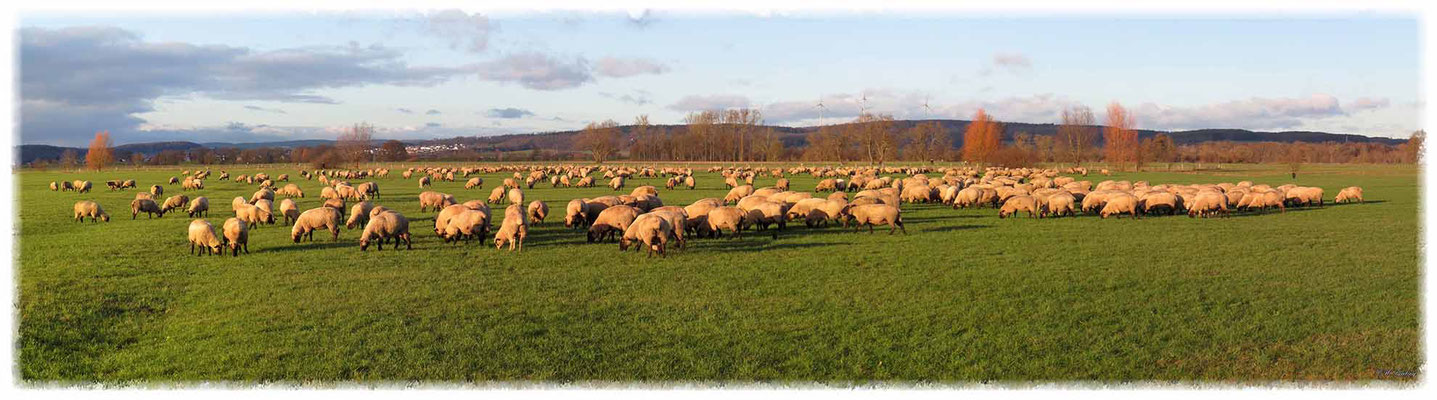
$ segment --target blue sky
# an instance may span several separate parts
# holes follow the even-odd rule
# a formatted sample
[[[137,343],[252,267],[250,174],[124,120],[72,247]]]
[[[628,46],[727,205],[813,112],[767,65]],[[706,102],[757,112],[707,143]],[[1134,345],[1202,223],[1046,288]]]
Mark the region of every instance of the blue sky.
[[[1421,126],[1419,22],[1412,16],[1360,14],[1292,17],[1154,16],[965,16],[954,13],[815,13],[794,17],[653,12],[638,18],[625,13],[576,12],[475,14],[451,10],[407,13],[97,14],[93,15],[25,14],[20,20],[21,142],[79,146],[96,130],[109,129],[119,143],[172,140],[240,142],[334,137],[334,132],[358,121],[377,125],[380,137],[412,139],[573,129],[595,120],[629,121],[643,113],[658,123],[678,123],[689,110],[745,106],[761,108],[768,123],[796,126],[820,124],[817,102],[825,102],[824,123],[853,118],[864,96],[868,108],[902,118],[967,118],[980,107],[1004,121],[1054,123],[1063,107],[1086,106],[1098,112],[1115,100],[1134,110],[1142,129],[1244,128],[1258,130],[1316,130],[1403,138]]]

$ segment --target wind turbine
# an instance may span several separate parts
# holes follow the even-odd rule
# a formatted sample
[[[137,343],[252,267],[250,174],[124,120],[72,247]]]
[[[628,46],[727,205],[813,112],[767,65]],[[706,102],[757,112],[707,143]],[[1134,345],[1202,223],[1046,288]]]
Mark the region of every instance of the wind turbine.
[[[859,102],[860,116],[866,114],[867,104],[868,101],[866,97],[866,93],[863,93]]]
[[[824,112],[827,111],[821,96],[816,106],[819,110],[820,116],[820,126],[824,126]]]
[[[923,107],[925,111],[925,120],[929,119],[929,113],[931,112],[931,108],[929,104],[929,100],[928,96],[925,96],[925,101],[923,105]]]

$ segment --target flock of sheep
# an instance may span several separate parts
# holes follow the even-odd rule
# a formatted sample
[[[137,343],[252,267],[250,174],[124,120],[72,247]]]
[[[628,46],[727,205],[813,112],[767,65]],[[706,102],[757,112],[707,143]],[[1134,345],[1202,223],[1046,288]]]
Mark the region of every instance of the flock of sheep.
[[[1108,216],[1187,213],[1191,217],[1225,216],[1233,210],[1255,211],[1324,204],[1322,188],[1291,185],[1271,186],[1248,182],[1183,185],[1104,180],[1096,184],[1060,174],[1058,169],[949,167],[856,167],[729,168],[714,166],[707,171],[721,174],[729,191],[723,198],[703,198],[684,207],[664,205],[655,186],[639,186],[627,194],[573,199],[565,207],[564,226],[587,231],[588,242],[618,241],[620,251],[642,247],[651,255],[665,256],[670,242],[683,249],[690,238],[738,237],[751,226],[776,238],[790,221],[802,220],[807,227],[826,227],[832,223],[855,229],[889,226],[889,234],[905,230],[902,215],[903,204],[937,202],[957,208],[989,206],[997,209],[1000,219],[1024,213],[1037,218],[1093,213]],[[359,239],[360,250],[387,245],[413,247],[408,218],[399,212],[374,203],[381,197],[378,183],[368,181],[352,185],[348,181],[388,176],[389,169],[300,171],[300,177],[321,183],[322,206],[301,212],[293,199],[307,196],[297,184],[288,182],[287,173],[272,178],[263,173],[233,176],[221,170],[217,180],[259,185],[251,198],[235,197],[230,204],[235,217],[226,219],[219,231],[205,219],[193,219],[187,230],[192,255],[248,252],[249,230],[277,221],[291,226],[291,238],[296,244],[320,231],[329,231],[332,240],[338,240],[341,228],[362,229]],[[483,189],[484,179],[469,175],[513,172],[483,200],[460,202],[452,195],[429,190],[419,194],[420,212],[436,212],[433,232],[447,244],[489,237],[494,216],[488,204],[508,204],[493,238],[495,247],[521,251],[530,225],[544,223],[550,209],[542,200],[525,203],[524,190],[546,181],[553,187],[594,187],[597,174],[618,194],[632,177],[667,178],[665,188],[696,188],[692,168],[556,165],[552,166],[512,165],[464,168],[444,167],[408,168],[401,173],[405,180],[416,176],[421,189],[436,181],[456,182],[456,175],[467,179],[464,189]],[[165,191],[162,185],[151,185],[148,192],[138,192],[131,203],[132,219],[144,212],[150,218],[181,209],[192,218],[209,216],[209,199],[178,194],[156,203]],[[74,220],[109,221],[111,217],[95,201],[81,200],[74,205]],[[210,172],[205,170],[170,178],[169,184],[180,184],[183,191],[202,190]],[[819,179],[813,193],[790,190],[787,176],[806,174]],[[50,182],[52,191],[90,192],[91,181]],[[1362,201],[1362,189],[1354,186],[1340,190],[1334,202]],[[135,180],[107,181],[110,190],[137,188]],[[773,177],[775,185],[755,189],[755,177]],[[1065,173],[1087,176],[1085,170],[1069,168]],[[284,197],[274,208],[276,196]]]

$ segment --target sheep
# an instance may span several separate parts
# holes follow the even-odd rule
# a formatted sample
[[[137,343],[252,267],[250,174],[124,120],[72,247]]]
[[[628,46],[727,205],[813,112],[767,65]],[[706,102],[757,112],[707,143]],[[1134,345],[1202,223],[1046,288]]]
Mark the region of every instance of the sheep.
[[[590,176],[584,176],[573,186],[578,187],[594,187],[594,178]]]
[[[446,243],[452,241],[457,242],[462,237],[467,242],[470,238],[477,237],[481,246],[488,234],[490,217],[489,210],[485,209],[466,209],[449,218],[444,232],[440,235]]]
[[[513,188],[518,188],[519,184],[512,178],[506,178],[501,181],[502,187],[506,189]]]
[[[849,223],[854,223],[854,229],[856,233],[861,226],[868,225],[871,234],[875,225],[890,225],[890,234],[901,229],[906,236],[906,229],[902,221],[899,209],[893,205],[883,204],[869,204],[867,205],[851,205],[844,210],[845,219],[843,225],[846,229]]]
[[[290,225],[292,222],[297,220],[299,216],[299,211],[296,203],[290,199],[283,199],[280,203],[278,210],[283,219],[285,225]]]
[[[98,219],[106,222],[110,222],[110,217],[102,208],[98,203],[86,200],[82,200],[75,203],[73,207],[74,215],[74,219],[78,222],[83,222],[84,217],[90,217],[93,224]]]
[[[789,180],[785,178],[778,178],[774,186],[775,187],[782,191],[789,191]]]
[[[341,197],[336,190],[332,187],[326,186],[321,189],[320,198],[323,199],[336,199]]]
[[[49,183],[49,187],[51,191],[58,191],[61,189],[60,188],[57,182],[53,181]]]
[[[524,194],[520,188],[512,188],[507,192],[507,197],[511,204],[518,204],[522,206],[524,203]]]
[[[654,186],[646,185],[644,186],[640,186],[634,189],[630,194],[635,197],[640,197],[641,195],[658,196],[658,191]]]
[[[506,192],[507,188],[503,186],[499,186],[494,188],[489,196],[486,200],[489,203],[498,204],[503,201],[506,196]]]
[[[371,217],[360,236],[360,245],[361,251],[365,251],[371,241],[378,240],[377,250],[382,251],[384,242],[389,239],[394,239],[394,249],[398,249],[401,241],[403,241],[407,249],[412,249],[412,240],[408,228],[408,220],[400,213],[393,211],[387,211]]]
[[[355,187],[355,191],[360,199],[367,199],[371,198],[378,199],[380,196],[380,191],[377,183],[373,182],[364,182]]]
[[[245,221],[253,227],[256,227],[267,220],[272,220],[272,216],[265,210],[260,209],[257,205],[241,204],[234,208],[235,217]]]
[[[755,189],[750,185],[744,185],[742,186],[737,186],[731,189],[723,199],[725,204],[732,203],[737,204],[740,200],[753,194]]]
[[[1139,198],[1138,206],[1141,212],[1145,214],[1151,214],[1155,211],[1167,211],[1167,215],[1175,215],[1181,204],[1180,198],[1171,193],[1165,192],[1150,192]],[[1223,201],[1227,202],[1227,197],[1223,196]]]
[[[626,251],[633,242],[642,242],[648,249],[648,258],[656,252],[666,258],[665,248],[668,240],[675,230],[669,221],[660,215],[652,214],[644,214],[639,216],[625,230],[619,242],[620,251]]]
[[[1074,206],[1076,201],[1073,195],[1065,191],[1054,193],[1055,194],[1048,195],[1045,207],[1042,207],[1040,217],[1051,215],[1057,216],[1070,215],[1076,215]]]
[[[419,198],[421,211],[436,211],[458,202],[452,196],[444,193],[430,191],[420,193]]]
[[[1020,212],[1026,212],[1030,218],[1035,216],[1041,218],[1042,216],[1036,201],[1033,197],[1026,195],[1015,195],[1007,199],[1003,204],[999,211],[999,219],[1009,216],[1015,216]]]
[[[687,188],[691,190],[695,189],[696,185],[695,182],[695,178],[692,176],[686,176],[684,179],[684,184]]]
[[[81,180],[77,180],[74,184],[75,190],[79,193],[87,193],[91,191],[92,185],[90,181]]]
[[[262,199],[272,202],[274,201],[275,192],[267,188],[261,188],[254,193],[251,197],[249,201],[250,204],[253,204],[257,202]]]
[[[1362,187],[1352,186],[1340,190],[1333,203],[1340,203],[1356,201],[1360,203],[1364,201],[1362,196],[1363,192]]]
[[[483,179],[479,177],[469,178],[464,187],[466,190],[469,189],[478,188],[482,189],[483,183]]]
[[[1100,217],[1104,219],[1109,215],[1120,216],[1125,213],[1132,215],[1133,218],[1140,218],[1138,211],[1138,198],[1126,192],[1123,192],[1107,197],[1100,211]]]
[[[362,201],[352,205],[350,217],[346,220],[345,227],[349,229],[353,229],[364,226],[368,222],[370,214],[374,207],[372,203],[368,201]]]
[[[1188,213],[1189,217],[1194,217],[1201,216],[1205,218],[1215,214],[1226,216],[1228,213],[1226,198],[1220,193],[1212,191],[1204,191],[1197,194],[1192,202],[1188,204]]]
[[[496,249],[501,249],[506,242],[510,245],[510,251],[515,251],[516,244],[519,252],[522,252],[523,242],[527,235],[528,227],[523,206],[519,204],[512,204],[505,209],[505,216],[501,226],[495,235],[494,242]]]
[[[630,206],[622,205],[617,205],[606,208],[600,212],[591,223],[588,232],[587,241],[591,243],[613,237],[616,233],[623,232],[628,226],[640,213],[638,209]]]
[[[584,212],[587,207],[587,199],[574,199],[566,204],[564,226],[567,228],[572,228],[583,225],[587,220],[584,216]]]
[[[722,237],[722,231],[728,229],[735,239],[741,236],[741,230],[746,227],[745,220],[746,212],[735,207],[721,206],[712,209],[705,215],[704,219],[707,224],[706,229],[710,236],[715,237]]]
[[[538,224],[543,223],[549,211],[549,208],[546,203],[537,200],[530,203],[527,208],[527,213],[530,218],[530,224]]]
[[[213,226],[208,221],[201,219],[195,219],[189,224],[188,231],[188,240],[190,244],[190,253],[198,256],[202,254],[196,251],[197,248],[205,254],[217,255],[222,254],[221,247],[222,243],[215,233]]]
[[[164,212],[152,199],[136,199],[131,202],[132,214],[132,220],[137,218],[138,213],[143,212],[147,213],[147,217],[152,218],[156,215],[163,217]]]
[[[431,185],[431,181],[429,177],[427,176],[421,176],[418,181],[420,187],[423,188],[428,187]]]
[[[463,212],[472,211],[470,207],[460,204],[445,206],[434,218],[434,232],[443,239],[450,220],[455,216]]]
[[[225,243],[231,248],[232,256],[237,257],[242,247],[246,254],[249,254],[247,245],[249,233],[248,224],[243,220],[236,218],[229,218],[224,222],[222,230]]]
[[[623,188],[625,184],[625,180],[623,176],[620,176],[612,178],[609,184],[613,191],[617,191]]]
[[[665,185],[666,190],[673,190],[678,184],[678,177],[671,177],[666,180]]]
[[[261,218],[263,223],[274,224],[272,201],[262,199],[253,204],[258,210],[259,208]]]
[[[291,198],[295,197],[304,198],[305,196],[302,190],[295,184],[289,183],[274,193],[280,195]]]
[[[175,209],[183,209],[189,202],[188,196],[182,195],[176,195],[168,198],[162,203],[161,207],[162,211],[169,212]]]
[[[341,219],[340,212],[330,207],[319,207],[313,209],[307,210],[300,214],[293,225],[291,236],[294,243],[299,243],[301,239],[306,237],[312,241],[313,239],[313,232],[320,229],[326,229],[330,231],[332,235],[332,240],[338,240]]]
[[[763,202],[754,206],[746,211],[745,220],[745,225],[758,226],[760,230],[766,230],[771,223],[777,225],[777,229],[774,229],[772,233],[773,238],[777,239],[778,233],[786,227],[786,220],[785,215],[787,206],[782,203],[770,202]]]

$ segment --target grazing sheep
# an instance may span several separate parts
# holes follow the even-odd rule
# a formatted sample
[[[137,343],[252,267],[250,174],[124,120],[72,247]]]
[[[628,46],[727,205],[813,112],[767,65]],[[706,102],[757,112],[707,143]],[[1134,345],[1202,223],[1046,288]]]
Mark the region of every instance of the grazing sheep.
[[[837,181],[834,179],[822,179],[815,187],[815,192],[833,192],[838,190],[837,185]]]
[[[613,238],[616,233],[623,232],[628,226],[640,213],[638,209],[630,206],[622,205],[616,205],[606,208],[600,212],[590,225],[587,238],[588,242],[604,241],[607,238]]]
[[[587,220],[584,215],[584,212],[587,207],[587,199],[574,199],[566,204],[564,226],[567,228],[581,227]]]
[[[372,203],[368,201],[362,201],[353,205],[351,209],[351,213],[346,222],[345,227],[349,229],[365,226],[370,218],[370,214],[374,207]]]
[[[205,254],[219,255],[222,254],[221,246],[222,242],[216,234],[213,227],[209,222],[202,219],[196,219],[189,224],[188,231],[188,240],[190,244],[190,254],[201,255],[196,249],[200,249]]]
[[[1130,194],[1123,192],[1107,197],[1105,202],[1100,212],[1100,217],[1104,219],[1108,216],[1120,216],[1125,213],[1130,215],[1134,218],[1140,218],[1138,211],[1138,198]]]
[[[503,201],[505,197],[507,188],[503,186],[493,188],[489,197],[485,200],[489,203],[498,204]]]
[[[62,190],[63,191],[70,191],[75,190],[74,184],[72,182],[68,181],[63,181],[65,182],[60,182]]]
[[[362,251],[366,250],[370,242],[376,240],[378,241],[377,250],[382,251],[384,241],[394,239],[394,249],[398,249],[401,241],[405,243],[406,249],[412,249],[412,242],[408,227],[408,220],[400,213],[393,211],[387,211],[371,217],[360,237],[360,246]]]
[[[99,204],[92,201],[84,200],[75,203],[73,208],[74,214],[74,219],[78,222],[83,222],[84,217],[90,217],[93,224],[98,219],[106,222],[110,222],[110,217],[102,208]]]
[[[253,204],[260,212],[260,214],[263,219],[261,222],[269,224],[274,224],[272,201],[262,199]]]
[[[55,191],[59,191],[60,189],[58,183],[54,181],[51,181],[49,185],[50,190]]]
[[[1156,212],[1166,211],[1168,215],[1174,215],[1180,207],[1181,201],[1176,195],[1166,192],[1151,192],[1139,198],[1139,209],[1146,215],[1150,215]],[[1227,202],[1227,197],[1223,196],[1223,201]]]
[[[169,212],[176,209],[182,209],[187,206],[190,200],[187,195],[176,195],[168,198],[163,202],[161,207],[162,211]]]
[[[296,203],[290,199],[282,199],[278,208],[279,214],[281,214],[284,220],[284,224],[289,225],[298,219],[300,213]]]
[[[753,194],[755,189],[750,185],[744,185],[732,188],[724,198],[724,203],[727,204],[732,203],[737,204],[740,200]]]
[[[774,187],[782,191],[789,191],[789,180],[785,178],[778,178],[774,186]]]
[[[431,182],[430,178],[427,176],[421,176],[418,181],[421,188],[428,187],[430,186]]]
[[[1003,204],[999,211],[999,219],[1009,216],[1015,216],[1020,212],[1026,212],[1030,218],[1035,217],[1041,218],[1042,214],[1034,198],[1026,195],[1017,195],[1008,198]]]
[[[339,194],[334,188],[329,186],[326,186],[321,189],[320,199],[334,199],[341,198]]]
[[[453,204],[457,203],[453,196],[448,194],[430,191],[420,193],[419,198],[421,211],[436,211]]]
[[[136,199],[131,202],[132,214],[132,220],[137,218],[138,213],[142,212],[147,213],[147,217],[152,218],[156,215],[163,217],[164,212],[152,199]]]
[[[355,191],[360,199],[368,199],[372,198],[377,199],[380,197],[380,191],[377,183],[373,182],[364,182],[355,187]]]
[[[1318,187],[1292,187],[1286,191],[1285,198],[1288,204],[1294,206],[1323,205],[1323,189]]]
[[[721,206],[710,210],[705,217],[707,224],[707,231],[713,238],[722,237],[723,230],[729,230],[733,238],[741,237],[741,231],[745,226],[745,217],[747,213],[742,210],[735,207]]]
[[[1189,217],[1196,217],[1200,216],[1205,218],[1214,215],[1226,216],[1228,213],[1226,198],[1221,193],[1212,191],[1204,191],[1198,193],[1194,198],[1192,202],[1188,204],[1188,213]],[[1112,199],[1108,201],[1111,203]]]
[[[230,218],[225,221],[222,229],[225,242],[232,250],[232,256],[237,257],[242,247],[246,254],[250,254],[247,247],[249,232],[249,225],[244,221],[237,218]]]
[[[80,193],[87,193],[91,191],[92,185],[90,181],[78,180],[74,184],[75,190]]]
[[[257,206],[248,204],[240,204],[234,207],[235,217],[245,221],[251,226],[254,227],[266,221],[266,219],[272,219],[272,216]]]
[[[647,185],[636,187],[630,194],[635,197],[639,197],[643,195],[654,196],[658,196],[658,191],[654,186]]]
[[[868,225],[871,234],[875,225],[890,225],[890,234],[901,229],[906,236],[906,229],[902,221],[899,209],[893,205],[883,204],[851,205],[843,211],[845,217],[843,225],[846,229],[849,223],[854,223],[854,232],[864,225]]]
[[[483,179],[479,177],[469,178],[464,187],[465,189],[482,188],[483,184]]]
[[[263,188],[256,191],[251,197],[249,203],[253,204],[257,202],[262,199],[267,200],[273,203],[275,192],[267,188]]]
[[[1340,203],[1356,201],[1360,203],[1364,202],[1363,197],[1363,191],[1361,187],[1353,186],[1340,190],[1333,203]]]
[[[1042,208],[1040,216],[1055,215],[1053,216],[1076,215],[1075,207],[1076,201],[1075,197],[1067,192],[1058,192],[1048,196],[1046,206]]]
[[[613,191],[617,191],[623,188],[625,184],[625,180],[623,176],[620,176],[612,178],[609,184]]]
[[[332,236],[332,240],[338,240],[341,223],[341,213],[334,209],[329,207],[320,207],[308,210],[300,214],[292,228],[292,241],[298,244],[302,238],[307,238],[312,241],[314,231],[322,229],[330,230]]]
[[[684,185],[690,189],[691,190],[695,189],[695,180],[693,176],[686,176],[684,179]]]
[[[301,198],[305,197],[303,191],[295,184],[291,183],[286,185],[274,193],[278,195],[292,198],[297,197]]]
[[[208,216],[209,204],[207,197],[200,196],[190,201],[186,211],[189,217],[197,217],[202,215],[206,217]]]
[[[777,229],[772,230],[773,239],[777,239],[778,233],[782,230],[786,228],[786,216],[787,207],[784,203],[768,202],[764,202],[756,205],[746,211],[745,220],[745,225],[756,226],[761,230],[767,230],[770,225],[777,225]]]
[[[523,242],[527,235],[528,226],[524,210],[520,204],[512,204],[505,209],[505,216],[500,228],[493,239],[497,249],[501,249],[506,242],[510,245],[510,251],[515,251],[516,244],[519,252],[522,252]]]
[[[530,224],[538,224],[543,223],[549,212],[549,208],[546,203],[537,200],[530,203],[527,208],[527,212],[530,218]]]
[[[524,203],[524,195],[520,188],[512,188],[507,192],[507,197],[511,204],[518,204],[522,206]]]
[[[455,216],[461,213],[474,210],[471,208],[461,204],[445,206],[434,218],[434,232],[443,239],[444,236],[451,219]]]
[[[644,214],[637,217],[635,221],[626,228],[619,242],[620,251],[625,251],[633,242],[642,242],[648,249],[648,258],[656,252],[666,258],[665,248],[669,237],[673,235],[675,230],[668,220],[661,215],[651,214]]]

